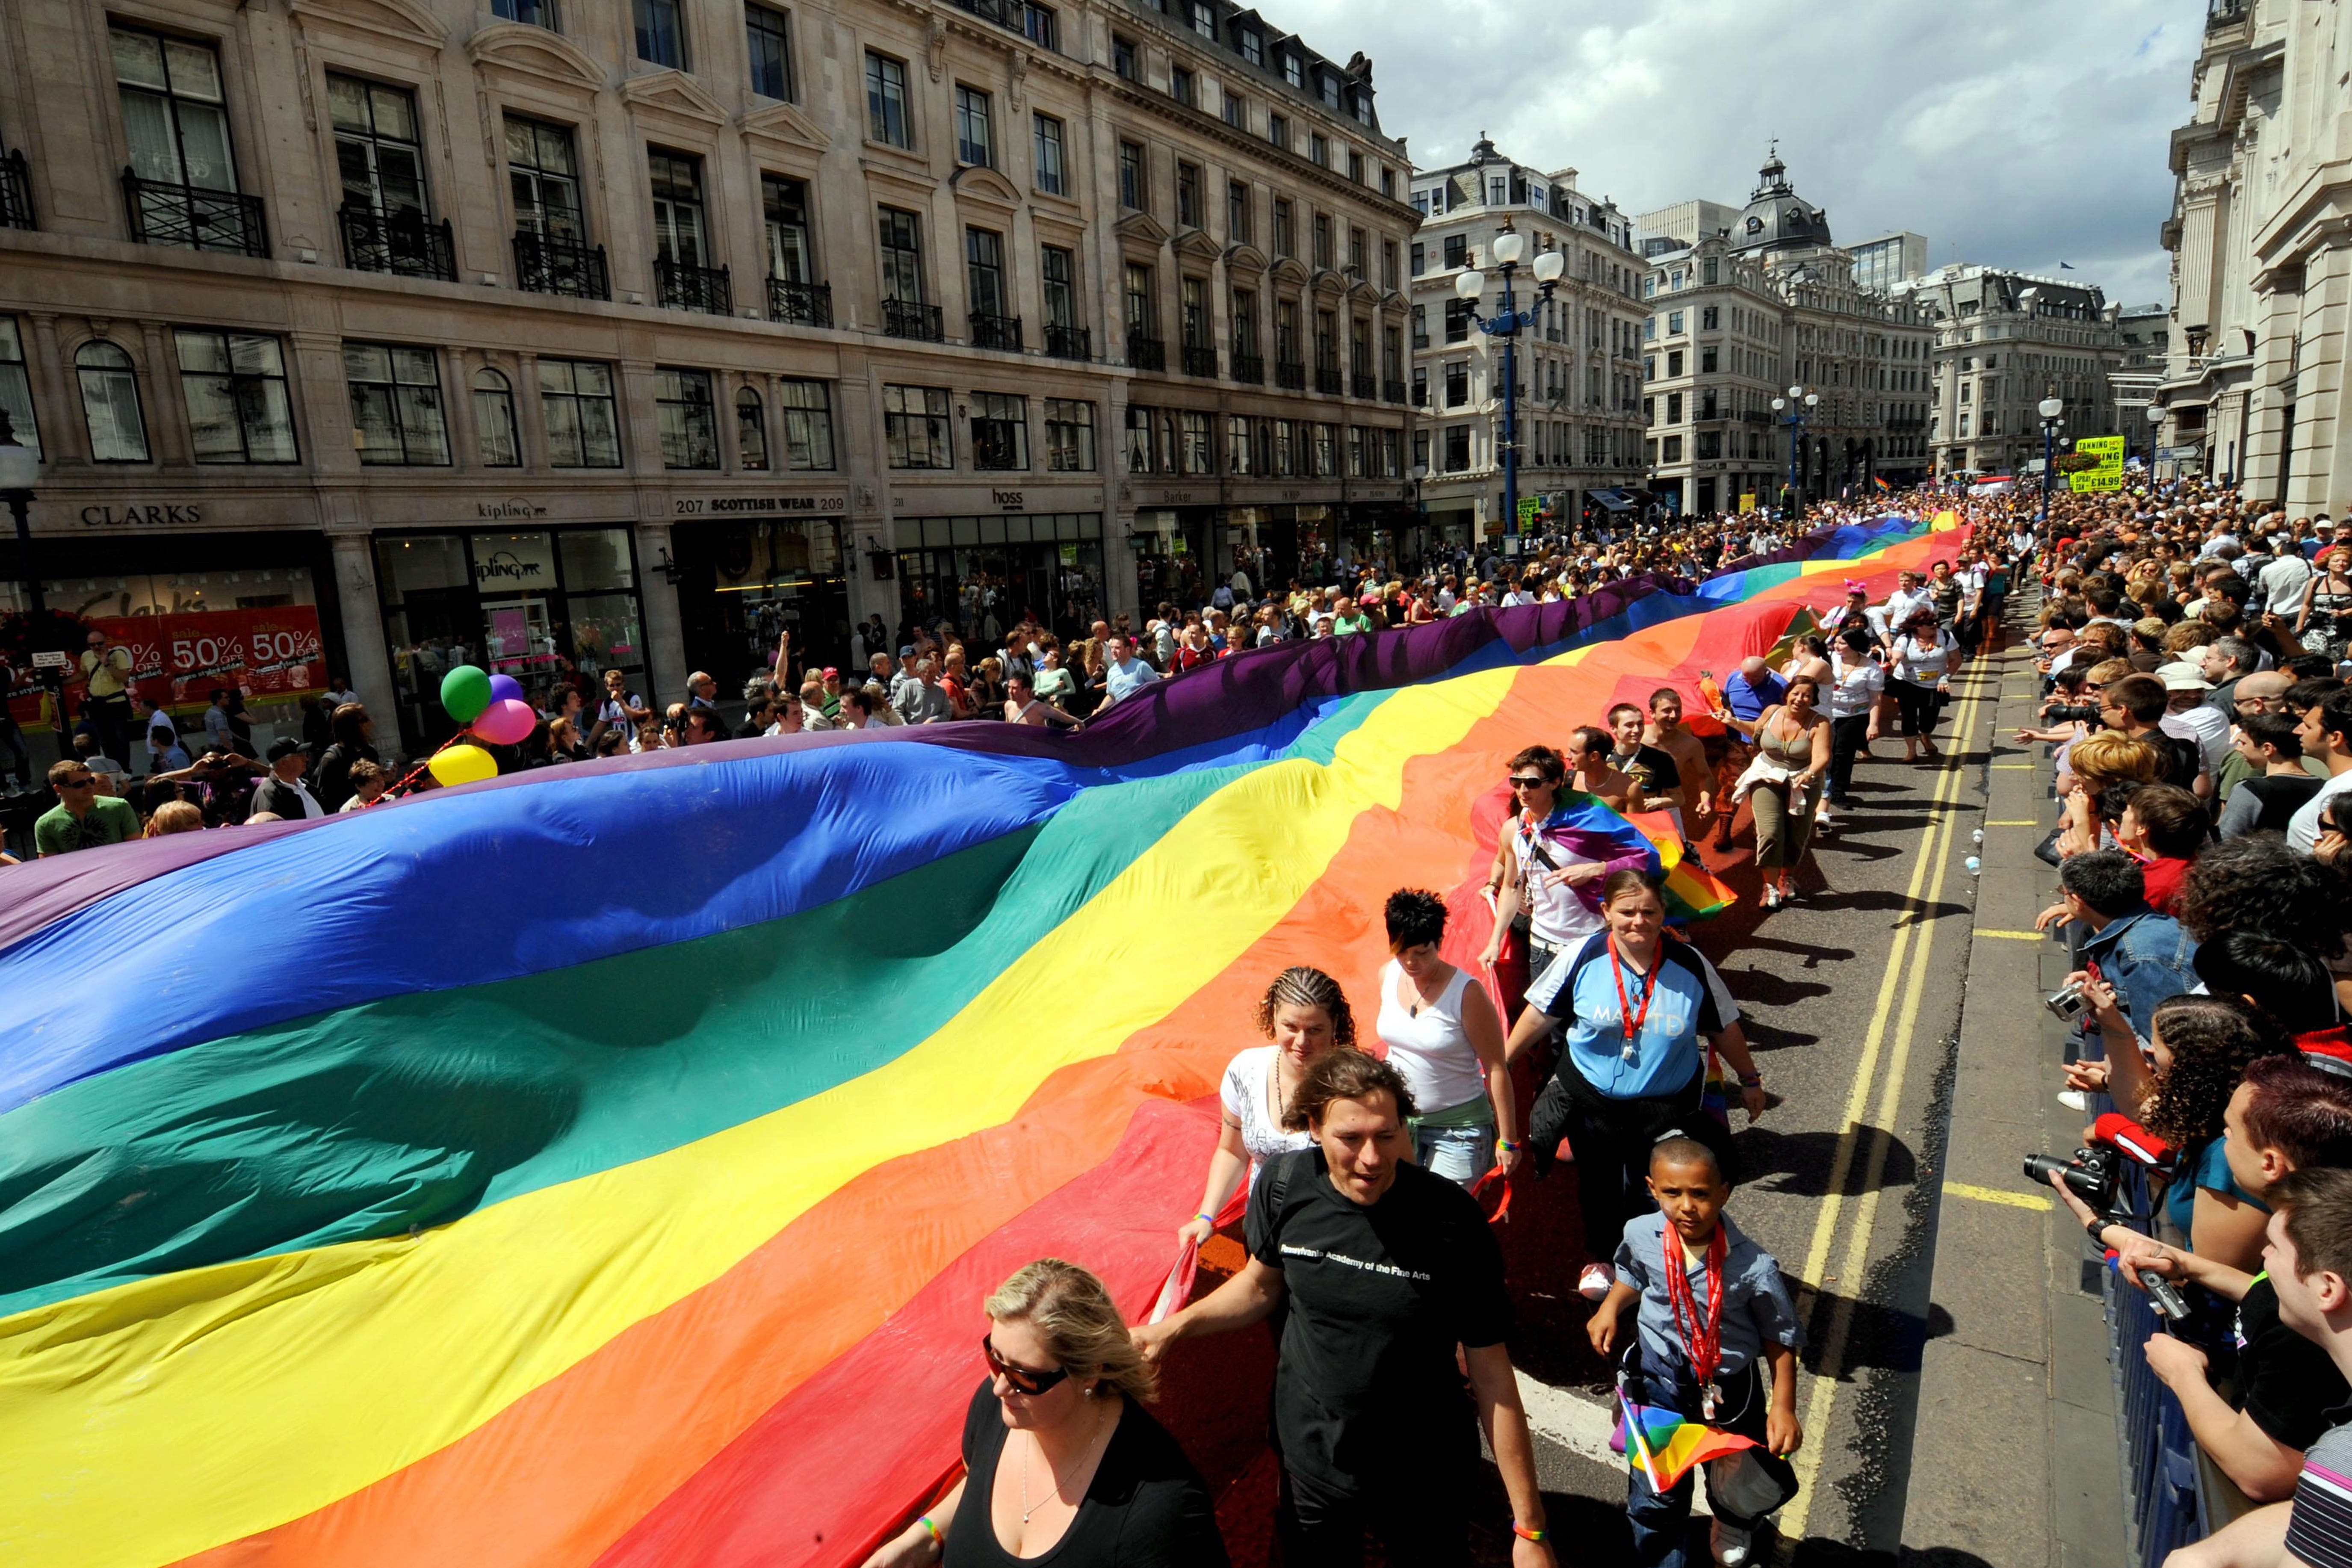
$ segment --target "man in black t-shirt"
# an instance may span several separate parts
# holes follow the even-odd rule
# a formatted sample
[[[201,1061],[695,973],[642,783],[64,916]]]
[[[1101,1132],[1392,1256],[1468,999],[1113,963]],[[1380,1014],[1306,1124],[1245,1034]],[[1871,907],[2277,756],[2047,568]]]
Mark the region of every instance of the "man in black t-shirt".
[[[2267,1274],[2252,1275],[2137,1234],[2122,1226],[2101,1226],[2103,1240],[2117,1247],[2122,1278],[2136,1281],[2139,1268],[2192,1282],[2235,1301],[2235,1396],[2227,1399],[2207,1381],[2209,1355],[2185,1340],[2161,1335],[2148,1341],[2145,1352],[2150,1369],[2176,1393],[2199,1448],[2253,1502],[2281,1500],[2293,1495],[2309,1447],[2337,1421],[2352,1390],[2326,1350],[2281,1321],[2277,1287]],[[2224,1110],[2224,1151],[2231,1178],[2259,1201],[2294,1170],[2343,1165],[2352,1161],[2352,1079],[2322,1070],[2299,1055],[2278,1055],[2250,1063]]]
[[[1607,717],[1614,745],[1612,754],[1612,766],[1641,780],[1645,797],[1679,807],[1682,792],[1682,776],[1674,758],[1662,749],[1642,742],[1646,720],[1642,709],[1629,703],[1620,703],[1610,709]]]
[[[1360,1563],[1367,1535],[1380,1538],[1391,1562],[1423,1568],[1468,1564],[1468,1507],[1483,1426],[1513,1507],[1513,1568],[1553,1568],[1524,1414],[1504,1341],[1511,1318],[1499,1249],[1475,1201],[1459,1187],[1406,1161],[1412,1099],[1393,1067],[1349,1047],[1318,1058],[1294,1092],[1286,1124],[1315,1135],[1315,1147],[1266,1160],[1250,1195],[1246,1229],[1251,1261],[1219,1290],[1159,1323],[1134,1331],[1147,1360],[1157,1361],[1176,1339],[1238,1329],[1286,1306],[1276,1373],[1275,1426],[1285,1473],[1278,1526],[1288,1568]],[[1458,1345],[1470,1377],[1466,1393],[1454,1360]]]

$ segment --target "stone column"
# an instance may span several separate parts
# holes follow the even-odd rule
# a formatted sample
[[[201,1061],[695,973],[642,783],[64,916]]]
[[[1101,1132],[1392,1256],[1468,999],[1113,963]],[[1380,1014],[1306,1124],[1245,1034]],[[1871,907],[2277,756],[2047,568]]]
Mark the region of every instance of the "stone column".
[[[2352,310],[2352,235],[2339,234],[2331,247],[2313,252],[2305,262],[2299,368],[2293,395],[2296,418],[2287,496],[2290,515],[2307,516],[2323,510],[2338,518],[2352,502],[2352,426],[2345,405],[2347,310]]]
[[[330,533],[335,589],[344,634],[349,679],[377,721],[377,743],[388,750],[398,744],[396,690],[390,661],[368,535],[360,532]]]

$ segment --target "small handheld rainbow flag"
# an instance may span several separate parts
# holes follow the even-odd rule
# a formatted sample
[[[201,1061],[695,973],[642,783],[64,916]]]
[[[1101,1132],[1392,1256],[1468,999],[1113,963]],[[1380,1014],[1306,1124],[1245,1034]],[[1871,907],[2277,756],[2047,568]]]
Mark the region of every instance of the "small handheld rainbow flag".
[[[1874,481],[1882,492],[1891,494],[1894,489],[1883,477],[1874,476]]]
[[[1629,1462],[1647,1476],[1654,1491],[1662,1494],[1674,1488],[1696,1464],[1757,1446],[1752,1439],[1687,1419],[1673,1410],[1637,1405],[1626,1398],[1622,1383],[1619,1389],[1619,1435]]]

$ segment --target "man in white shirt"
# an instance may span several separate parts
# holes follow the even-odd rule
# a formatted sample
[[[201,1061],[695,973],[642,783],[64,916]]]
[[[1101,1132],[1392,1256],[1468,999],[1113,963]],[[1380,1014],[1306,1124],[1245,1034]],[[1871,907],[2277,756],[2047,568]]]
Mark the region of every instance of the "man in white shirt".
[[[1161,678],[1149,664],[1135,657],[1126,637],[1113,636],[1106,643],[1106,687],[1108,701],[1114,704]]]
[[[300,741],[288,736],[272,743],[266,753],[269,771],[252,796],[251,810],[254,814],[268,813],[287,821],[324,817],[326,811],[301,779],[308,764]]]
[[[1916,573],[1906,570],[1899,574],[1898,584],[1882,608],[1881,634],[1885,635],[1887,628],[1898,628],[1906,625],[1911,616],[1922,607],[1933,610],[1933,592],[1924,585]]]
[[[2229,720],[2219,710],[2205,704],[2212,685],[2196,666],[2182,660],[2163,665],[2152,673],[2164,683],[2168,695],[2168,710],[2158,727],[2177,738],[2188,740],[2198,746],[2202,770],[2208,775],[2217,774],[2231,750]]]
[[[2294,543],[2292,531],[2282,526],[2280,532],[2285,536],[2272,561],[2261,570],[2258,581],[2265,613],[2290,619],[2299,612],[2304,591],[2314,574],[2313,564]]]
[[[2316,845],[2322,816],[2334,797],[2352,790],[2352,690],[2336,692],[2304,711],[2298,731],[2305,757],[2324,763],[2329,775],[2315,796],[2294,813],[2287,831],[2289,846],[2308,856]]]

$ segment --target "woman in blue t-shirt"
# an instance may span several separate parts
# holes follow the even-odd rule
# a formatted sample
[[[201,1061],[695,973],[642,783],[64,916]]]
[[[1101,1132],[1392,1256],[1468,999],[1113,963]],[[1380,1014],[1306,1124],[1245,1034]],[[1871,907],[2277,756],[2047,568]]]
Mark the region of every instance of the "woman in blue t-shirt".
[[[1751,1123],[1766,1107],[1761,1081],[1744,1038],[1738,1007],[1711,963],[1690,944],[1665,935],[1664,898],[1646,872],[1622,869],[1602,883],[1601,910],[1605,926],[1537,977],[1505,1048],[1507,1060],[1543,1037],[1557,1022],[1566,1026],[1566,1048],[1529,1116],[1528,1146],[1540,1172],[1563,1133],[1573,1142],[1588,1262],[1579,1277],[1579,1293],[1599,1300],[1613,1283],[1612,1258],[1628,1219],[1651,1208],[1646,1182],[1650,1151],[1660,1139],[1676,1132],[1701,1139],[1728,1154],[1726,1130],[1701,1108],[1707,1053],[1719,1051],[1737,1073]]]

